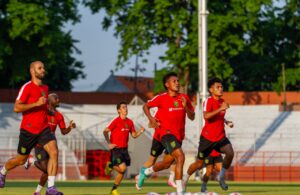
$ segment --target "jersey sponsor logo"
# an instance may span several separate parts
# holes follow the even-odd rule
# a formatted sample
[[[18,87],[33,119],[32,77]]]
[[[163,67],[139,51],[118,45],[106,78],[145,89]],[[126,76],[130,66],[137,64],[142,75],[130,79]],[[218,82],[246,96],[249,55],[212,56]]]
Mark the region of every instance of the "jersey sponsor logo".
[[[122,128],[121,131],[129,131],[129,129],[127,128]]]
[[[185,109],[181,107],[177,107],[179,108],[169,108],[169,112],[176,111],[180,111]]]

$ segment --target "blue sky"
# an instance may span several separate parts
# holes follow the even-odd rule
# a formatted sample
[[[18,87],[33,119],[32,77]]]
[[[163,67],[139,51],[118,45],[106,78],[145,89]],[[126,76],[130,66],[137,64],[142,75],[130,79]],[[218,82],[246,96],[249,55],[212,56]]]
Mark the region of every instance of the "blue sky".
[[[94,91],[110,74],[110,70],[114,69],[117,57],[119,47],[119,42],[113,35],[113,30],[112,28],[107,31],[103,31],[101,27],[101,22],[103,17],[103,13],[92,15],[89,9],[82,6],[79,9],[82,16],[81,23],[74,25],[67,24],[66,29],[72,31],[73,38],[80,41],[75,45],[83,53],[80,55],[75,55],[76,59],[77,59],[83,62],[85,66],[84,71],[86,75],[86,79],[81,79],[72,83],[74,87],[72,91]],[[139,73],[140,76],[153,76],[154,65],[155,61],[160,69],[163,66],[158,57],[164,53],[165,48],[162,46],[158,46],[151,48],[149,58],[149,64],[141,65],[147,70],[143,73]],[[129,69],[135,67],[135,58],[128,63],[128,65],[121,70],[114,73],[120,75],[131,75],[135,74]]]

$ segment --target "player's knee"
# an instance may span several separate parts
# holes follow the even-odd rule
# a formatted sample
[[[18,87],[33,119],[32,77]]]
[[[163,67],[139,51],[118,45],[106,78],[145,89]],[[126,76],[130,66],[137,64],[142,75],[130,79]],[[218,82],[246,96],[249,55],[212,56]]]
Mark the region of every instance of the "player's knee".
[[[185,156],[183,155],[179,155],[176,159],[176,163],[180,164],[184,164],[185,158]]]
[[[58,156],[58,150],[50,150],[48,154],[50,157],[51,158],[57,158]]]

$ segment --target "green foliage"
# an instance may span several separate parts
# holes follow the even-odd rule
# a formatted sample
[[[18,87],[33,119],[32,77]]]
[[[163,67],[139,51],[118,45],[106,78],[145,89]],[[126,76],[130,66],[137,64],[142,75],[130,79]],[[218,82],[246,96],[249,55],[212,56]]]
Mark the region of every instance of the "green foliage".
[[[47,71],[46,82],[49,86],[51,90],[71,90],[71,81],[84,77],[82,70],[83,66],[81,62],[75,60],[71,55],[75,52],[79,52],[74,45],[76,41],[72,39],[70,33],[62,30],[66,22],[78,23],[80,18],[77,9],[78,0],[59,0],[55,1],[47,0],[10,0],[0,1],[0,36],[0,87],[5,88],[18,88],[26,81],[30,79],[28,71],[29,65],[33,60],[40,60],[44,62]]]
[[[295,89],[300,80],[292,73],[299,70],[299,14],[299,7],[296,0],[290,0],[275,2],[271,0],[259,0],[255,1],[241,0],[227,0],[223,1],[212,0],[208,2],[208,9],[210,13],[208,17],[208,77],[217,76],[224,80],[225,89],[230,91],[235,90],[251,91],[256,90],[272,90],[280,85],[281,67],[282,62],[287,63],[288,89]],[[104,9],[106,14],[101,24],[105,30],[114,25],[116,35],[121,41],[121,46],[118,57],[117,68],[121,68],[133,56],[141,53],[146,54],[152,45],[163,45],[168,48],[160,59],[168,64],[167,69],[171,69],[179,73],[184,87],[195,91],[198,87],[198,15],[197,0],[177,0],[173,1],[163,0],[84,0],[85,5],[91,8],[94,13]],[[157,73],[155,80],[160,81],[164,69]],[[158,87],[157,92],[162,88]]]

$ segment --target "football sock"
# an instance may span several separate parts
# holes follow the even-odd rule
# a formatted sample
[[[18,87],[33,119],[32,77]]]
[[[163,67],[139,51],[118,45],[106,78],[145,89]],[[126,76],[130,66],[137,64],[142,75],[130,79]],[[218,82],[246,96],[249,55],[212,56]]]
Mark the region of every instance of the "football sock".
[[[147,168],[144,172],[144,174],[148,176],[149,175],[153,173],[154,172],[153,167],[152,165],[151,167]]]
[[[54,187],[55,180],[55,176],[48,176],[48,188],[52,187],[53,185]]]
[[[226,170],[226,169],[222,167],[221,171],[220,172],[220,178],[224,178]]]
[[[118,189],[116,188],[120,185],[114,184],[112,188],[112,191],[116,189]]]
[[[176,183],[177,193],[182,193],[183,192],[182,181],[183,180],[177,180],[175,181]]]
[[[44,186],[38,185],[35,192],[41,192],[41,191],[43,187]]]
[[[0,172],[1,172],[2,175],[6,175],[8,171],[6,170],[5,166],[3,166]]]
[[[169,181],[172,181],[173,183],[175,176],[175,172],[174,171],[170,171]]]

